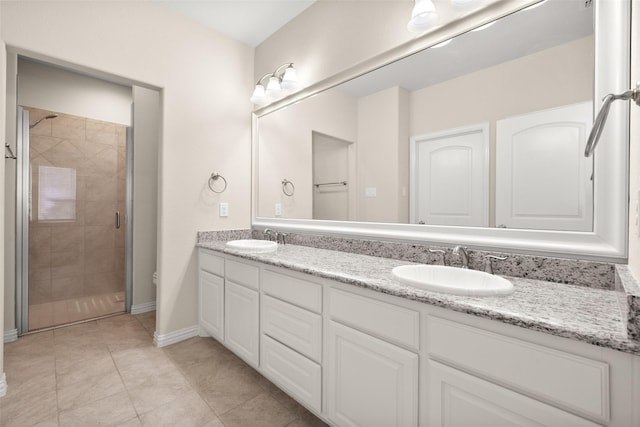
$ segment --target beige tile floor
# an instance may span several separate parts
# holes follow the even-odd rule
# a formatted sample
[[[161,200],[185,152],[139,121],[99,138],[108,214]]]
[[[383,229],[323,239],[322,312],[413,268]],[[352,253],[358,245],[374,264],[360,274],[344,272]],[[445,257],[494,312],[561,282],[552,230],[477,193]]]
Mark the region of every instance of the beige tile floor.
[[[70,323],[125,311],[125,301],[124,291],[89,296],[29,305],[29,331]]]
[[[125,314],[72,326],[31,334],[5,345],[4,366],[9,389],[6,396],[0,399],[0,426],[206,426],[210,427],[263,426],[325,426],[321,421],[213,339],[197,337],[160,349],[153,346],[152,337],[155,326],[155,311],[134,316]]]

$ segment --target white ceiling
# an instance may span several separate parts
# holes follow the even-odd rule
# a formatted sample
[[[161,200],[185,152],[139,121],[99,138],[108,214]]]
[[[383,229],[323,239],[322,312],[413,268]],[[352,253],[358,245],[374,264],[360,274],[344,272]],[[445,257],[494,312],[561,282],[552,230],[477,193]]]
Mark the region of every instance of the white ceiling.
[[[296,16],[313,4],[316,0],[155,0],[175,11],[218,31],[233,39],[238,40],[250,46],[255,47]]]

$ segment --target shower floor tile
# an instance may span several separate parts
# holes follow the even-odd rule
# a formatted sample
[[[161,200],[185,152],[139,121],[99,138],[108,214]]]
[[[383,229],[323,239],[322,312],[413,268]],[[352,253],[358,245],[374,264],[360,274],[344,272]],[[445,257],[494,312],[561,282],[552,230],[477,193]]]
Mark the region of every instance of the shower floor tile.
[[[125,311],[124,300],[124,291],[105,294],[83,297],[51,302],[29,305],[29,331],[31,331],[99,317]]]

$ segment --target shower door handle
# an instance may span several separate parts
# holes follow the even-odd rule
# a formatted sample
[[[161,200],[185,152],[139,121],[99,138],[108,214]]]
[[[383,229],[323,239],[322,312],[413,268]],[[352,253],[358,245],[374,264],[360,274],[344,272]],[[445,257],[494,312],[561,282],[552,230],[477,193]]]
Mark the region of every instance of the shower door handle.
[[[116,229],[120,229],[121,224],[120,219],[120,212],[118,211],[116,211],[115,216],[115,227]]]

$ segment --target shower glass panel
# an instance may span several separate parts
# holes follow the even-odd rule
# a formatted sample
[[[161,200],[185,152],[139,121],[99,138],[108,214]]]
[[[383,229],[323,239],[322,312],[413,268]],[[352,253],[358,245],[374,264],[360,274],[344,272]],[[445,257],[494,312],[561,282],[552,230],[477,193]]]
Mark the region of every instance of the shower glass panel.
[[[28,209],[23,216],[22,228],[27,227],[28,243],[27,259],[28,291],[22,294],[27,298],[28,331],[70,323],[125,311],[125,228],[124,224],[126,177],[126,126],[24,106],[29,118],[29,138],[24,138],[29,147],[28,183],[24,183],[28,191]]]

